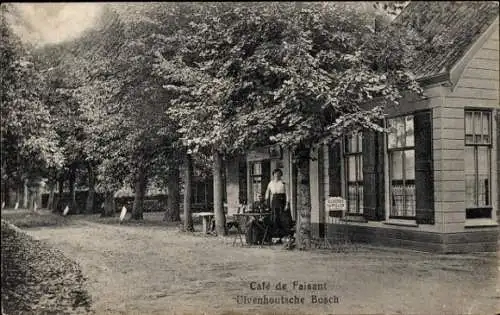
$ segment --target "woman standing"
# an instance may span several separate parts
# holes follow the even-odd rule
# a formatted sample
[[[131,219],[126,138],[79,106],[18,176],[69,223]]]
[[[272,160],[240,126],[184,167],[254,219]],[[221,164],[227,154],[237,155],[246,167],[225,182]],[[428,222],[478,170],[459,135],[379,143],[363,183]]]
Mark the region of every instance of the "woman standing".
[[[265,195],[266,203],[270,204],[273,230],[280,238],[280,243],[282,237],[289,234],[291,225],[291,214],[287,213],[289,210],[285,183],[281,179],[283,175],[282,171],[279,169],[275,169],[272,174],[273,179],[269,183]]]

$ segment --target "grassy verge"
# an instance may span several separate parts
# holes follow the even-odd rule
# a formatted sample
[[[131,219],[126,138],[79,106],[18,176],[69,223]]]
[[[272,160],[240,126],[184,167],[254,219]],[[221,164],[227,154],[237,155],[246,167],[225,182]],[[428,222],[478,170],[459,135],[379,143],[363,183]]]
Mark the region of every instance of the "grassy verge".
[[[58,214],[51,213],[50,211],[44,211],[34,212],[26,210],[2,210],[1,215],[2,220],[5,220],[14,225],[20,228],[31,228],[35,227],[56,226],[62,226],[68,224],[70,221],[70,217],[65,217]]]
[[[1,297],[2,311],[8,314],[63,314],[84,313],[90,310],[91,299],[84,285],[86,280],[83,275],[78,264],[64,256],[61,252],[50,247],[44,243],[34,239],[18,228],[2,220],[1,225],[1,280],[2,290]]]

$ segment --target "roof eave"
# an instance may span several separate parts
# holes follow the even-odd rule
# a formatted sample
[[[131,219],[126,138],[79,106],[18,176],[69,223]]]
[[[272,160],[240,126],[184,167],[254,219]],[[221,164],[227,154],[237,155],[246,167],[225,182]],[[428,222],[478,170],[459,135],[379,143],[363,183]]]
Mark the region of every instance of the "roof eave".
[[[451,84],[450,72],[449,71],[445,71],[437,74],[430,75],[424,76],[417,78],[417,82],[423,87],[424,87],[437,84]]]
[[[466,67],[494,32],[498,29],[499,21],[499,15],[495,19],[489,26],[481,35],[469,48],[464,54],[460,60],[453,65],[449,71],[450,81],[453,90],[461,77]]]

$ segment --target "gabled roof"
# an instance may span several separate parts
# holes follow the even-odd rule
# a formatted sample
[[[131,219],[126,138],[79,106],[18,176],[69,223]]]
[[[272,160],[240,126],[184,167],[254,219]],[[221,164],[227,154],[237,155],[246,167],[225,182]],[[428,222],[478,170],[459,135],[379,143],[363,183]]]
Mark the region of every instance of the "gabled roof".
[[[392,21],[398,26],[414,28],[418,33],[428,40],[429,48],[419,53],[413,70],[419,79],[432,77],[448,72],[462,57],[495,20],[499,13],[499,5],[497,1],[466,2],[432,1],[412,2]]]

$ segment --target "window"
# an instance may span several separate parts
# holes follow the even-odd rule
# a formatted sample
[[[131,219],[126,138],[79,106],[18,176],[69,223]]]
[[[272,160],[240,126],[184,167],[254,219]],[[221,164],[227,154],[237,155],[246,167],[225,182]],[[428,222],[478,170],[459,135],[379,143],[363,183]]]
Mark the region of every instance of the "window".
[[[264,161],[254,162],[250,164],[250,178],[251,192],[252,202],[263,201],[265,192],[270,179],[270,162],[268,160]]]
[[[207,182],[204,180],[194,180],[192,184],[192,197],[191,195],[192,200],[191,200],[193,204],[198,205],[207,205],[208,201],[208,196],[207,189],[208,191]]]
[[[492,131],[491,112],[475,110],[465,110],[465,187],[466,218],[491,218],[491,163]]]
[[[362,133],[358,133],[353,135],[349,136],[344,139],[344,159],[346,184],[347,210],[349,214],[363,214],[363,169],[362,146]]]
[[[253,163],[252,166],[251,180],[252,185],[253,199],[255,201],[263,199],[263,197],[261,193],[262,189],[261,187],[262,185],[261,179],[262,175],[262,167],[261,163]]]
[[[387,138],[388,142],[389,171],[390,187],[390,218],[415,218],[416,214],[415,177],[415,148],[414,125],[414,117],[411,115],[387,120],[389,131]]]

